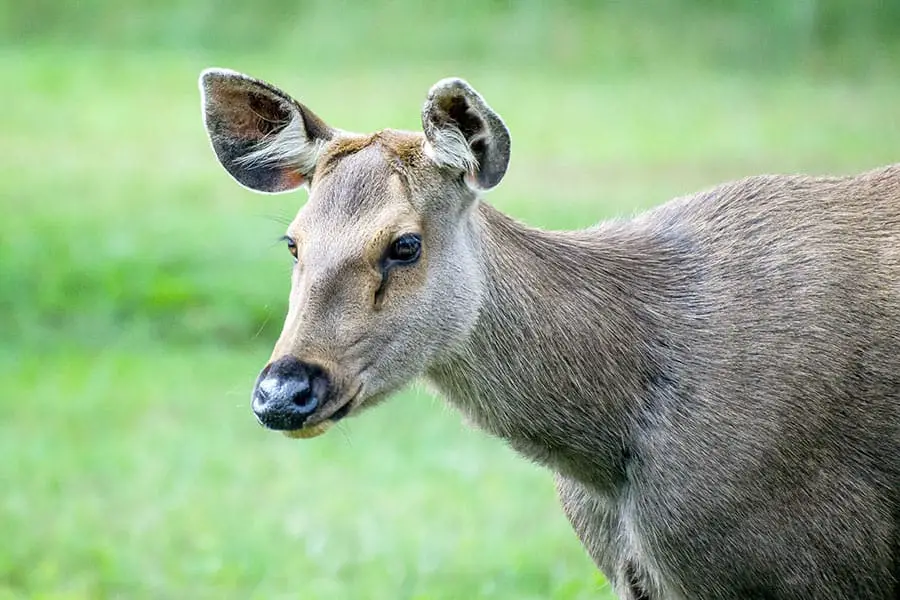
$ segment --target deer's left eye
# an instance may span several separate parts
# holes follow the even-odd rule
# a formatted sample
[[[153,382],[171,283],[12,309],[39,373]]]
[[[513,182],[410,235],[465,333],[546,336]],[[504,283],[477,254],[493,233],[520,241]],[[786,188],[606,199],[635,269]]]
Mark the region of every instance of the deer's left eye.
[[[421,254],[421,237],[417,234],[405,234],[393,241],[389,248],[386,256],[388,263],[399,264],[410,264],[418,260]]]

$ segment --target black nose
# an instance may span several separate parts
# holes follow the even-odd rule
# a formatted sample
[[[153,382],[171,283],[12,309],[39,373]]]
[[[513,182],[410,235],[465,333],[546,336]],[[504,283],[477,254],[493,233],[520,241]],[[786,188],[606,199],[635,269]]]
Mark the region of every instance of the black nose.
[[[329,383],[326,373],[319,367],[302,362],[292,356],[285,356],[265,367],[258,377],[252,396],[252,409],[261,423],[270,429],[283,430],[293,430],[300,429],[306,420],[324,401],[328,393]]]

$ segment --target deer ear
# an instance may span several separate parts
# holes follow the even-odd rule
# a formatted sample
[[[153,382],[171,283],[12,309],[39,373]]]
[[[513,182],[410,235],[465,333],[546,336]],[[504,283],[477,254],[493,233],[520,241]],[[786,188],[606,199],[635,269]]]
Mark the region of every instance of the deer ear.
[[[334,135],[334,131],[306,107],[273,86],[239,73],[224,69],[207,69],[200,75],[199,84],[201,93],[204,122],[214,152],[226,171],[242,185],[259,192],[276,193],[293,190],[311,180],[319,156],[324,146]]]
[[[430,90],[422,112],[423,129],[427,140],[426,151],[437,164],[466,172],[466,181],[475,188],[485,190],[495,187],[505,174],[510,159],[510,138],[508,130],[501,118],[490,108],[481,96],[466,81],[456,78],[448,78],[437,82]]]

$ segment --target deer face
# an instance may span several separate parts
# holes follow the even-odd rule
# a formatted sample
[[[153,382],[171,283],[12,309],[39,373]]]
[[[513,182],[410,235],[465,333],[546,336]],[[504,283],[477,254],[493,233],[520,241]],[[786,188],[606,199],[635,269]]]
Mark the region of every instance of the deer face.
[[[261,371],[252,394],[252,408],[261,424],[298,438],[322,434],[333,422],[386,398],[464,342],[475,323],[485,291],[478,223],[474,210],[478,191],[494,187],[504,175],[509,159],[509,137],[505,125],[470,86],[461,80],[442,80],[431,88],[422,115],[424,134],[386,130],[370,135],[351,134],[329,127],[310,110],[273,86],[231,71],[207,69],[200,78],[205,123],[214,150],[222,165],[239,183],[255,191],[273,193],[308,187],[310,197],[286,231],[285,242],[294,263],[288,315],[268,364]]]

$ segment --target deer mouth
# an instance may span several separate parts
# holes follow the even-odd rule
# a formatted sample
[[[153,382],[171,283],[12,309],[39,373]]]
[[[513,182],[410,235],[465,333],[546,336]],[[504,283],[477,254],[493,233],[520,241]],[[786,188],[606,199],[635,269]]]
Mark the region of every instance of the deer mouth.
[[[325,421],[315,425],[294,430],[284,430],[282,433],[286,436],[293,439],[307,439],[319,436],[325,433],[331,426],[333,422]]]

